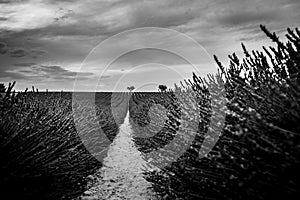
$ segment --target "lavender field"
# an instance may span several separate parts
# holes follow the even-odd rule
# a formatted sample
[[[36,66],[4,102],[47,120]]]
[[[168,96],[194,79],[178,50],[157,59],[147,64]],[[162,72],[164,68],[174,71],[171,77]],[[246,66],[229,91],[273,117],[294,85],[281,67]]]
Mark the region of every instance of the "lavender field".
[[[218,73],[207,77],[201,77],[197,74],[171,89],[152,92],[96,92],[93,104],[86,103],[84,97],[88,97],[91,93],[81,93],[82,101],[74,102],[74,95],[70,92],[48,92],[33,90],[21,92],[14,92],[14,83],[7,85],[0,100],[0,186],[2,195],[7,195],[9,199],[109,199],[113,200],[122,199],[171,199],[299,199],[300,138],[300,31],[287,29],[287,42],[281,42],[275,34],[269,32],[265,27],[261,26],[262,31],[275,43],[276,47],[264,48],[264,52],[256,51],[249,52],[243,44],[242,49],[245,57],[241,59],[235,54],[229,56],[230,61],[229,66],[224,66],[215,55],[215,60],[218,66]],[[91,121],[93,117],[92,113],[83,118],[77,117],[84,113],[90,113],[89,110],[95,110],[97,125],[102,130],[108,143],[102,142],[97,136],[97,129],[85,123]],[[217,128],[212,119],[222,122],[222,116],[225,116],[223,128],[217,138],[207,134],[217,132]],[[186,146],[188,148],[179,156],[177,150]],[[202,157],[198,157],[206,148],[213,147]],[[154,150],[160,152],[156,157],[149,157]],[[174,140],[172,148],[164,148]],[[177,160],[168,163],[170,159],[177,156]],[[197,119],[196,131],[192,122]],[[224,94],[224,98],[220,98],[220,93]]]

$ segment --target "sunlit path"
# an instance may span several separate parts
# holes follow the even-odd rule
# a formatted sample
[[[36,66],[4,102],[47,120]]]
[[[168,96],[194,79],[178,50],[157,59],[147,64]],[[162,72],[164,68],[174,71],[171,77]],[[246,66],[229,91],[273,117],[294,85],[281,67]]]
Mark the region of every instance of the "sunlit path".
[[[131,126],[129,122],[129,113],[128,111],[123,124],[120,127],[118,134],[109,148],[107,156],[104,160],[103,164],[104,166],[99,170],[100,177],[98,181],[87,193],[95,199],[110,199],[114,200],[121,199],[140,200],[155,199],[155,198],[151,189],[151,185],[144,179],[142,174],[143,170],[142,170],[146,164],[142,157],[141,153],[137,150],[132,139],[132,131]]]

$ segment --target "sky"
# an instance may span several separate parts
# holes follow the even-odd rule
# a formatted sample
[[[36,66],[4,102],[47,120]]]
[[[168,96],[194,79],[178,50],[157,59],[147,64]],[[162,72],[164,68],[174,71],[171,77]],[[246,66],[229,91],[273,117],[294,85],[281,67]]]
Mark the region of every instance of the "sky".
[[[299,27],[300,21],[300,0],[158,0],[128,0],[124,1],[114,0],[0,0],[0,81],[5,83],[17,81],[16,90],[22,90],[33,85],[41,91],[48,89],[52,91],[71,91],[75,89],[85,91],[124,91],[129,86],[133,85],[140,91],[148,91],[157,90],[157,84],[164,84],[170,87],[184,79],[191,78],[192,72],[196,70],[200,76],[216,72],[216,65],[209,59],[216,54],[224,64],[228,64],[228,55],[234,52],[241,56],[240,44],[243,42],[250,49],[260,50],[263,45],[269,46],[273,44],[264,35],[259,28],[260,24],[266,25],[269,30],[283,37],[287,27]],[[202,47],[202,53],[191,43],[192,39]],[[186,56],[194,60],[193,65],[185,60]],[[145,44],[156,48],[139,48]],[[170,49],[185,56],[166,51]],[[154,27],[151,29],[145,27]]]

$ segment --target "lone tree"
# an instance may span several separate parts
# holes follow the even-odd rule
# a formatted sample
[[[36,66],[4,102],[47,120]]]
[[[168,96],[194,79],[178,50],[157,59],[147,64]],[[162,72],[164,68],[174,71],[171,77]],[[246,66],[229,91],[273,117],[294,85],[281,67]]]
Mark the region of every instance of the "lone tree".
[[[2,83],[0,83],[0,93],[5,93],[6,89],[5,85]]]
[[[159,85],[158,87],[161,92],[165,92],[167,90],[167,86],[165,85]]]
[[[131,86],[126,88],[131,92],[136,88],[133,86]]]

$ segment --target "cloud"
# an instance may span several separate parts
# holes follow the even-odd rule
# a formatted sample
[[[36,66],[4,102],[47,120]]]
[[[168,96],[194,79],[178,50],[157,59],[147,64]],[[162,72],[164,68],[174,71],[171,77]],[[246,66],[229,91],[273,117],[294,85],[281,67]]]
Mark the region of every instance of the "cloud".
[[[38,65],[35,63],[17,63],[13,64],[14,66],[21,67],[29,67],[34,65]]]
[[[278,13],[272,12],[274,11],[268,12],[264,12],[246,11],[237,11],[239,12],[232,13],[226,16],[222,16],[219,20],[218,18],[220,24],[227,26],[238,26],[243,25],[254,24],[265,23],[269,21],[273,21],[279,18]]]
[[[298,0],[287,0],[287,4],[295,5],[299,4],[300,6],[300,1]]]
[[[30,56],[33,58],[37,58],[45,55],[47,52],[43,50],[33,49],[30,51]]]
[[[184,2],[177,0],[155,1],[141,1],[137,0],[125,1],[107,1],[101,0],[89,1],[73,1],[69,0],[55,1],[27,0],[29,1],[18,1],[18,4],[10,4],[3,7],[2,16],[0,10],[0,17],[6,18],[6,21],[0,25],[0,32],[3,34],[15,36],[47,37],[51,36],[55,37],[64,36],[74,37],[87,36],[95,36],[99,35],[107,37],[128,29],[149,26],[171,28],[178,29],[191,23],[197,22],[198,26],[186,31],[211,31],[202,29],[222,25],[229,27],[244,26],[250,24],[281,21],[285,18],[290,18],[299,15],[294,12],[293,5],[298,4],[299,0],[247,0],[241,1],[237,0],[219,1],[221,0],[207,1],[199,1],[189,0]]]
[[[38,58],[43,56],[47,54],[48,53],[44,50],[38,49],[31,49],[29,48],[25,49],[22,47],[10,47],[4,42],[0,42],[0,54],[5,55],[3,54],[9,53],[9,57],[10,56],[14,58],[18,58],[27,56],[27,55],[33,58]]]
[[[0,0],[0,4],[5,4],[13,2],[10,0]]]
[[[13,79],[34,80],[42,80],[46,81],[53,80],[60,80],[62,81],[73,80],[77,77],[79,79],[86,79],[90,78],[95,74],[86,72],[84,73],[79,73],[65,69],[63,67],[55,65],[38,65],[35,63],[15,63],[14,66],[19,67],[9,70],[9,69],[1,73],[0,77],[9,77]]]
[[[37,79],[56,80],[72,80],[80,64],[94,47],[107,38],[126,30],[143,27],[160,27],[173,29],[186,34],[200,43],[211,55],[215,54],[221,57],[221,61],[226,60],[229,53],[240,50],[240,41],[245,41],[254,48],[259,47],[266,44],[267,39],[259,28],[259,24],[264,24],[272,31],[277,32],[300,24],[299,12],[300,6],[299,0],[209,0],[188,0],[184,1],[178,0],[150,1],[131,0],[127,1],[113,0],[30,0],[16,1],[0,0],[1,5],[0,14],[0,51],[1,57],[0,70],[5,72],[7,76],[16,76],[30,79],[30,75]],[[109,76],[122,73],[122,68],[126,71],[136,64],[153,61],[171,64],[178,64],[172,57],[145,51],[129,55],[125,58],[120,58]],[[142,36],[137,36],[124,41],[112,44],[114,53],[120,49],[128,49],[142,41]],[[185,45],[180,46],[175,42],[169,43],[167,37],[160,42],[165,46],[170,45],[193,53],[193,49]],[[102,56],[90,61],[96,69],[101,68],[107,56]],[[22,63],[15,63],[18,57]],[[68,66],[66,70],[59,65]],[[88,76],[82,75],[83,79]],[[36,63],[47,63],[42,65]],[[51,63],[58,63],[56,66]]]
[[[0,21],[5,21],[9,19],[5,17],[0,17]]]
[[[4,12],[8,13],[5,17],[9,19],[4,23],[2,33],[0,24],[0,36],[8,38],[30,38],[34,41],[38,40],[43,42],[47,39],[49,43],[56,40],[71,46],[79,46],[71,49],[63,54],[67,57],[69,52],[76,52],[83,54],[89,53],[81,50],[81,41],[86,41],[89,43],[98,42],[122,31],[134,28],[145,27],[160,27],[169,28],[181,31],[191,36],[208,47],[214,47],[217,43],[222,42],[226,46],[225,41],[238,42],[242,38],[255,38],[263,39],[263,34],[256,33],[259,29],[259,24],[264,24],[274,30],[283,28],[277,26],[289,26],[293,22],[297,22],[300,18],[295,11],[296,4],[299,5],[297,0],[247,0],[241,1],[237,0],[219,1],[221,0],[206,1],[208,0],[201,1],[189,0],[184,2],[177,0],[155,1],[141,1],[137,0],[125,1],[120,1],[90,0],[84,1],[74,0],[52,1],[29,0],[12,6],[5,7]],[[50,49],[50,53],[52,50],[59,52],[59,49]],[[69,44],[71,40],[74,44]]]
[[[60,66],[51,66],[40,65],[36,66],[32,66],[31,69],[31,73],[40,75],[44,75],[45,77],[57,79],[73,79],[77,76],[82,78],[91,76],[94,74],[92,73],[86,73],[88,72],[83,73],[79,73],[68,70],[65,69]]]
[[[3,4],[14,3],[26,2],[28,0],[0,0],[0,4],[3,3]]]
[[[75,1],[71,4],[70,1],[34,1],[32,0],[22,4],[4,6],[3,15],[9,19],[0,26],[0,30],[8,30],[13,32],[7,32],[8,35],[18,33],[24,35],[39,36],[74,36],[88,35],[86,36],[103,35],[111,35],[127,29],[147,26],[166,27],[176,26],[187,23],[189,21],[196,18],[199,14],[197,7],[202,6],[192,1],[185,3],[178,1],[139,1],[135,0],[126,2],[112,1]]]
[[[7,44],[3,42],[0,42],[0,54],[6,54],[8,50]]]
[[[11,57],[22,57],[26,56],[26,52],[25,49],[19,48],[15,49],[10,50],[10,52],[9,52]]]

